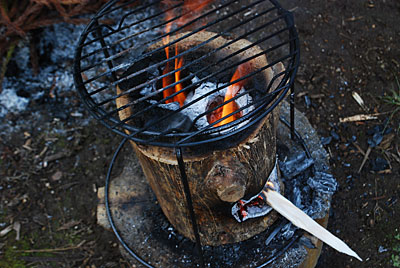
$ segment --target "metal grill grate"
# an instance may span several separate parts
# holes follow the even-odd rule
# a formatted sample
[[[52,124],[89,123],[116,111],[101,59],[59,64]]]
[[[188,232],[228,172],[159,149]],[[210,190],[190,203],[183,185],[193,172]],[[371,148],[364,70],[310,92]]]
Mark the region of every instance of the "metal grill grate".
[[[183,1],[110,1],[91,21],[83,32],[76,50],[75,61],[75,82],[83,101],[94,117],[113,131],[139,143],[170,147],[185,147],[226,140],[226,138],[243,134],[255,127],[266,115],[272,111],[287,94],[292,86],[299,62],[299,44],[291,13],[285,10],[274,0],[251,0],[247,1],[213,1],[203,9],[195,8],[194,12],[187,9]],[[210,105],[210,100],[231,86],[244,81],[247,82],[239,93],[231,98]],[[248,98],[246,102],[233,112],[212,122],[207,119],[229,103],[238,102],[240,98]],[[179,96],[192,94],[195,96],[173,109],[174,104],[165,104]],[[235,79],[231,78],[238,67],[250,63],[249,71]],[[204,94],[196,96],[196,91],[205,83],[213,83],[217,85]],[[163,85],[163,79],[176,76],[179,71],[181,75],[180,80]],[[191,118],[186,115],[188,110],[196,110],[201,106],[208,106]],[[182,59],[184,64],[175,69],[167,70],[167,65],[173,66]],[[220,124],[227,118],[240,113],[233,122]],[[169,95],[164,94],[178,85],[182,85],[181,89]],[[284,71],[272,71],[280,62],[284,67]],[[166,57],[166,47],[172,56]]]

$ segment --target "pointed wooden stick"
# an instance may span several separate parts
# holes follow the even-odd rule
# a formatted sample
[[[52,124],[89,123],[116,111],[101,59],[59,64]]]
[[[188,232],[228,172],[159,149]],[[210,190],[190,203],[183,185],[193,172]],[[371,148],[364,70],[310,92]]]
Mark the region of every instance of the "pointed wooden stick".
[[[315,221],[292,203],[287,199],[277,192],[271,189],[263,191],[266,197],[268,204],[279,213],[298,227],[310,233],[330,246],[338,251],[354,257],[361,261],[362,260],[350,247],[337,237],[324,228]]]

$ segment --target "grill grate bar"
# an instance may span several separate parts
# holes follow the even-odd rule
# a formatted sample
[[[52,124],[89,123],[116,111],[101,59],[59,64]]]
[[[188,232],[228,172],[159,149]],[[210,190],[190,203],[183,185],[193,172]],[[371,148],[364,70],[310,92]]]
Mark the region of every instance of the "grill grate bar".
[[[194,88],[204,82],[216,75],[223,73],[240,65],[241,63],[236,64],[232,65],[221,70],[215,73],[213,73],[202,78],[200,80],[184,89],[182,90],[188,90]],[[280,47],[294,40],[292,39],[281,43],[258,54],[246,59],[247,60],[251,60]],[[114,113],[122,110],[131,106],[135,105],[141,101],[147,100],[147,96],[132,102],[126,105],[107,114],[109,116]],[[232,57],[235,54],[233,53],[217,62],[213,65],[215,66]],[[190,76],[190,75],[180,81],[184,82],[191,79],[192,79],[194,75]],[[201,69],[194,74],[198,74],[210,67],[208,66]],[[244,79],[241,79],[225,85],[225,87],[237,82],[238,82]],[[133,92],[137,87],[126,90],[126,91]],[[266,66],[263,70],[273,66],[271,63],[270,66]],[[252,47],[253,44],[246,47],[247,48]],[[268,86],[267,90],[269,90],[271,83]],[[121,94],[117,96],[122,96],[127,94]],[[179,83],[175,83],[171,85],[173,86]],[[161,102],[165,101],[164,98]],[[166,87],[167,89],[171,87]],[[187,104],[189,105],[193,103]],[[224,88],[219,88],[222,89]]]
[[[150,80],[146,83],[133,88],[128,89],[108,101],[112,101],[120,97],[131,93],[142,88],[151,84],[163,78],[183,69],[191,66],[198,63],[202,60],[214,53],[216,53],[241,39],[245,38],[250,34],[254,33],[267,26],[283,18],[282,15],[276,19],[265,24],[253,30],[248,33],[244,34],[222,46],[212,51],[196,60],[191,62],[183,67],[152,80]],[[189,54],[192,50],[181,53],[167,60],[162,61],[158,64],[153,65],[139,71],[131,74],[114,82],[111,86],[116,86],[116,85],[129,79],[144,73],[152,68],[162,66],[171,61],[184,55]],[[285,28],[264,38],[254,43],[257,45],[263,42],[284,31],[290,28]],[[222,35],[218,34],[218,35],[208,40],[202,44],[193,48],[193,50],[214,40]],[[99,88],[99,89],[89,93],[90,97],[91,96],[98,93],[109,87],[107,86]],[[230,30],[234,30],[238,25],[229,29]],[[269,11],[266,11],[259,14],[264,14]],[[100,103],[99,106],[106,104],[104,103]],[[170,87],[165,87],[167,89],[175,85],[171,85]],[[121,68],[115,68],[114,71],[115,71]],[[184,78],[183,82],[188,79]],[[248,46],[248,48],[253,47],[253,46]],[[288,40],[291,42],[294,40]],[[276,49],[279,46],[275,46]],[[88,81],[84,82],[88,84]],[[235,55],[239,53],[235,53]],[[225,60],[229,58],[225,58]],[[93,82],[93,80],[89,82]],[[204,69],[201,70],[204,71]]]
[[[114,34],[121,31],[129,28],[147,20],[151,20],[151,16],[150,16],[143,20],[140,20],[130,25],[128,25],[124,28],[121,27],[125,19],[130,15],[143,11],[152,6],[155,6],[161,2],[160,0],[156,2],[154,2],[146,6],[142,6],[126,14],[122,17],[120,22],[117,28],[115,29],[110,26],[106,24],[102,24],[96,25],[90,25],[89,29],[87,30],[87,34],[95,32],[101,27],[105,27],[111,30],[112,31],[108,33],[101,36],[104,38],[109,37]],[[95,38],[97,39],[92,39],[78,46],[79,48],[90,45],[94,43],[99,41],[99,38]],[[95,17],[95,21],[98,21],[103,17],[108,14],[113,13],[111,12],[104,14],[100,16]],[[180,6],[183,4],[181,3],[170,8],[175,8]],[[164,14],[160,11],[160,15]],[[114,9],[118,11],[119,8]]]
[[[281,88],[278,88],[276,91],[268,93],[259,100],[253,102],[253,106],[255,106],[255,109],[237,120],[222,126],[213,128],[213,125],[217,124],[219,121],[214,124],[207,125],[207,126],[191,134],[187,133],[177,133],[173,136],[179,136],[183,137],[187,135],[187,137],[182,139],[172,146],[188,146],[184,142],[192,138],[201,134],[209,134],[213,132],[219,132],[240,124],[244,121],[250,118],[260,111],[266,107],[264,106],[259,106],[257,109],[256,104],[259,103],[263,103],[264,101],[282,91],[281,97],[275,102],[271,106],[267,111],[270,112],[280,101],[288,91],[288,85],[286,85]],[[140,130],[130,128],[132,127],[124,128],[133,131],[128,137],[136,140],[136,135],[145,133],[151,135],[155,135],[155,133],[145,131],[150,126],[146,126],[141,129]],[[221,135],[221,137],[214,137],[213,139],[209,139],[208,142],[221,140],[227,137]],[[266,115],[262,115],[258,117],[258,119],[248,123],[253,125],[263,118]],[[169,116],[163,116],[158,120],[152,123],[156,124],[167,118]],[[177,110],[172,112],[172,114],[176,114],[180,111],[186,107],[182,107]],[[238,130],[233,131],[231,135],[240,132],[241,129],[236,129]],[[289,72],[285,71],[286,72],[282,72],[286,74]],[[207,133],[211,129],[212,127],[212,131]],[[163,135],[168,136],[164,132]],[[198,142],[199,145],[203,142]],[[244,107],[242,110],[248,107]],[[151,144],[156,145],[155,143]],[[115,125],[112,127],[116,127]],[[276,75],[279,76],[280,74]]]
[[[247,75],[226,84],[222,87],[218,87],[215,89],[205,94],[200,98],[196,99],[189,103],[176,110],[173,114],[175,114],[188,107],[200,100],[229,86],[239,82],[263,71],[286,59],[287,59],[295,55],[290,54],[279,59]],[[237,67],[242,64],[265,54],[267,52],[265,51],[259,53],[237,63],[227,67],[221,70],[211,74],[201,79],[193,85],[199,85],[203,82],[210,78],[219,74],[223,73],[228,70]],[[171,98],[165,98],[133,115],[126,118],[113,126],[111,127],[114,128],[119,127],[123,124],[129,121],[138,116],[144,112],[164,102],[165,100]],[[149,94],[140,99],[128,103],[126,108],[137,104],[142,101],[147,99]],[[170,116],[168,115],[162,118],[154,123],[160,122]],[[268,86],[268,89],[272,86],[271,81]],[[136,134],[138,134],[147,129],[144,129]],[[180,93],[178,92],[171,95],[176,95]],[[130,129],[128,130],[135,131],[135,129]],[[173,84],[179,84],[178,82]],[[120,111],[118,108],[116,111]],[[224,102],[225,104],[229,102]]]
[[[155,53],[162,51],[166,48],[171,46],[191,36],[231,17],[251,7],[266,0],[260,0],[250,5],[246,6],[235,12],[226,15],[212,22],[193,31],[186,35],[156,49],[142,55],[130,64],[134,64],[143,59]],[[203,17],[201,16],[180,27],[173,31],[168,34],[164,34],[157,38],[145,43],[139,46],[149,46],[155,44],[156,42],[169,35],[172,35],[180,30],[181,30]],[[131,47],[120,52],[110,57],[102,59],[101,61],[92,65],[95,67],[100,65],[108,61],[114,60],[120,57],[133,50],[138,49],[138,47]],[[96,76],[91,79],[85,81],[84,84],[90,83],[110,73],[108,72],[103,73],[103,74]],[[231,31],[251,21],[252,20],[248,19],[225,31]],[[158,65],[152,67],[162,66],[161,65],[172,60],[179,56],[176,56],[166,60],[158,63]],[[276,9],[277,8],[271,8],[261,13],[264,15]],[[237,0],[233,0],[225,5],[215,10],[221,9],[223,7],[229,6],[229,4]],[[119,83],[132,77],[124,77],[123,80],[115,81]],[[149,68],[145,69],[140,72],[142,73],[149,70]],[[256,15],[254,19],[261,16],[260,15]],[[184,54],[189,54],[186,50]],[[211,41],[215,39],[215,38],[208,40]],[[268,25],[268,23],[265,24]]]
[[[167,24],[169,22],[174,20],[174,18],[170,20],[156,25],[151,27],[127,36],[113,42],[109,45],[107,45],[106,49],[110,49],[123,42],[128,40],[132,38],[143,34],[149,32]],[[112,29],[111,27],[111,32],[107,34],[102,36],[104,38],[108,37],[123,30],[129,29],[131,27],[144,22],[150,19],[152,19],[164,14],[163,10],[160,12],[143,19],[131,24],[124,27],[121,27],[121,23],[117,30]],[[89,57],[89,56],[93,56],[99,52],[101,52],[103,48],[100,48],[82,56],[82,59],[85,59]],[[82,71],[86,71],[97,66],[103,62],[103,61],[100,62],[84,68],[83,67]],[[105,27],[109,29],[110,29],[108,25],[102,24],[102,25],[94,27],[91,31],[92,32],[99,27]],[[87,42],[86,44],[81,45],[81,47],[87,46]],[[169,9],[173,9],[175,7],[173,7]],[[182,16],[177,16],[180,17]],[[93,43],[95,42],[90,42]]]
[[[196,19],[192,20],[180,27],[167,33],[160,35],[156,38],[150,40],[140,45],[141,46],[149,46],[156,43],[166,37],[174,34],[185,28],[214,13],[228,6],[237,1],[238,0],[231,0],[231,1],[196,18]],[[196,33],[216,24],[230,17],[239,13],[244,10],[253,6],[266,0],[259,0],[257,2],[247,6],[233,13],[224,16],[206,25],[199,28],[194,31],[189,35],[185,36],[185,38]],[[125,54],[131,51],[138,49],[138,47],[131,47],[109,58],[103,59],[98,64],[103,63],[108,60],[113,60],[124,55]],[[174,21],[179,18],[180,18],[186,15],[185,14],[177,16],[160,24],[162,26]],[[156,53],[173,44],[172,42],[169,44],[161,47],[151,52]],[[142,55],[142,58],[137,59],[140,60],[150,55],[150,54]],[[98,38],[90,41],[92,42],[99,41]],[[175,42],[179,42],[178,38]],[[80,45],[85,46],[86,44]],[[111,36],[112,34],[107,35]]]
[[[220,47],[217,48],[195,60],[185,65],[185,66],[153,79],[146,82],[135,87],[127,89],[122,93],[117,95],[98,104],[100,106],[101,106],[122,96],[127,95],[154,83],[161,79],[198,63],[202,60],[210,56],[240,40],[260,30],[269,25],[284,18],[284,16],[280,16],[274,20],[266,23],[249,32],[244,34]],[[159,63],[150,66],[116,81],[113,84],[114,86],[129,79],[137,76],[153,68],[163,66],[168,62],[171,62],[177,58],[181,57],[194,51],[215,39],[222,36],[217,34],[216,36],[197,46],[192,49],[187,50],[167,60],[164,60]],[[284,28],[257,41],[241,50],[230,55],[222,60],[215,63],[214,66],[221,63],[224,60],[226,60],[254,46],[266,41],[274,36],[283,32],[290,28]],[[162,91],[155,93],[157,94],[176,85],[177,83],[168,86],[162,89]],[[286,44],[293,41],[292,39],[285,42],[278,45],[280,46]],[[199,70],[196,74],[200,73],[209,67],[207,67]],[[93,95],[101,91],[101,90],[89,93]],[[184,82],[190,78],[184,78],[180,82]],[[237,25],[228,30],[234,30],[238,25]],[[266,53],[273,50],[269,49],[263,52]],[[274,46],[275,50],[278,46]],[[152,97],[151,94],[147,96]],[[117,68],[112,69],[115,71]],[[100,88],[103,90],[106,88]]]

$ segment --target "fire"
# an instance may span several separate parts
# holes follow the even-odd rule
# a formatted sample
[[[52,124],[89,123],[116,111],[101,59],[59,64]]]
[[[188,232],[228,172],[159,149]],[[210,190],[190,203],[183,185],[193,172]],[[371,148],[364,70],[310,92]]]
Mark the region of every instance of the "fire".
[[[163,88],[164,88],[176,82],[179,82],[181,78],[181,70],[174,72],[174,75],[169,75],[163,78],[162,81]],[[183,88],[181,82],[173,87],[171,87],[163,91],[163,97],[165,98],[173,94],[182,90]],[[181,93],[177,95],[172,98],[165,101],[167,103],[175,102],[179,102],[180,106],[183,106],[187,94],[185,92],[181,92]],[[182,67],[183,65],[183,57],[180,57],[175,59],[174,71]],[[171,66],[170,68],[171,62],[167,62],[166,65],[165,69],[163,71],[163,75],[167,74],[172,71]],[[169,47],[165,47],[165,51],[167,59],[169,59]],[[178,55],[178,47],[176,44],[175,49],[175,55]],[[169,39],[169,35],[167,38]]]
[[[223,106],[219,109],[214,112],[214,119],[216,119],[211,122],[209,119],[209,123],[212,123],[238,110],[239,106],[235,101],[231,101]],[[224,99],[224,103],[234,98],[247,82],[247,79],[245,79],[233,84],[229,86],[226,93]],[[251,68],[250,63],[247,62],[239,65],[231,79],[231,83],[245,76],[250,73]],[[214,126],[221,126],[229,123],[240,118],[242,115],[241,111],[234,114],[226,118]]]
[[[187,23],[191,20],[195,19],[193,14],[202,11],[206,6],[212,2],[212,0],[184,0],[182,10],[183,14],[175,23],[177,27],[180,27]],[[165,33],[169,34],[175,22],[171,21],[176,15],[175,10],[170,7],[181,2],[177,0],[162,0],[163,4],[170,8],[166,13],[166,20],[168,22],[165,27]],[[163,77],[162,82],[163,88],[168,86],[181,80],[181,70],[175,72],[174,75],[170,75]],[[163,76],[173,71],[183,67],[183,57],[176,57],[175,60],[174,69],[172,69],[170,62],[167,62],[165,67],[163,71]],[[183,87],[181,83],[180,83],[170,88],[163,91],[163,97],[166,98],[175,93],[177,93],[183,90]],[[165,101],[167,103],[175,102],[179,102],[180,106],[183,106],[185,99],[186,101],[187,92],[181,92],[172,98]],[[170,35],[163,38],[163,44],[168,46],[170,39]],[[165,47],[166,58],[169,59],[170,57],[169,46]],[[178,56],[178,45],[176,42],[175,49],[175,56]]]

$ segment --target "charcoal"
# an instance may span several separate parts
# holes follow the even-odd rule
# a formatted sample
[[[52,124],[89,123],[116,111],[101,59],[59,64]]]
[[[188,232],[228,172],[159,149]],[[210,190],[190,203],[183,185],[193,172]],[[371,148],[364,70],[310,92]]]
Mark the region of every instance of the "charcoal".
[[[290,179],[296,176],[307,169],[314,163],[313,159],[307,158],[306,153],[302,152],[298,154],[293,158],[286,161],[280,162],[279,161],[279,166],[283,176],[287,179]]]
[[[315,191],[316,191],[327,194],[333,194],[337,189],[337,183],[335,179],[331,174],[323,172],[316,172],[314,177],[312,177],[307,180],[307,184]]]
[[[308,238],[304,236],[302,236],[299,241],[301,245],[303,245],[308,248],[311,249],[315,249],[316,247],[309,238]]]
[[[281,230],[285,225],[286,224],[282,223],[271,232],[268,237],[265,241],[265,245],[268,246],[271,242]]]
[[[149,76],[147,72],[144,72],[144,73],[134,76],[119,83],[119,85],[122,90],[123,91],[131,89],[139,85],[143,84],[147,82]],[[120,79],[124,78],[139,71],[148,67],[150,62],[150,58],[144,58],[131,66],[123,73]],[[137,91],[133,91],[130,95],[131,98],[136,99],[141,97],[139,91],[135,90]]]
[[[188,132],[191,128],[192,124],[192,120],[187,116],[181,113],[176,113],[172,115],[173,111],[157,107],[157,108],[151,110],[147,113],[145,117],[147,121],[146,125],[150,126],[147,130],[164,133],[168,133],[179,132],[177,133]],[[160,121],[160,117],[171,114],[171,115]]]
[[[372,170],[377,172],[380,171],[384,170],[389,168],[389,164],[387,160],[379,157],[377,157],[377,158],[371,161],[371,166]]]
[[[338,141],[340,138],[340,136],[333,130],[332,129],[330,133],[333,138]]]
[[[285,225],[282,230],[282,235],[284,239],[288,240],[292,238],[297,228],[298,227],[296,227],[291,223],[289,223]]]
[[[332,139],[332,137],[330,136],[328,137],[321,137],[321,140],[320,138],[322,145],[329,145],[331,143]]]
[[[377,146],[382,142],[383,138],[383,136],[381,132],[376,132],[371,139],[368,139],[368,143],[371,148],[372,146],[372,148]]]

